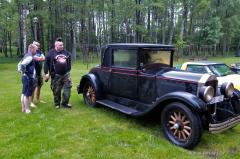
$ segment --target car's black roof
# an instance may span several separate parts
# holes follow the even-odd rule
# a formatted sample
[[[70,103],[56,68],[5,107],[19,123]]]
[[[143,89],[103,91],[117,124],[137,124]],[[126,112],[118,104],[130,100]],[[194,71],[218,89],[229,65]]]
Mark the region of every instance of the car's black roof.
[[[102,47],[106,48],[110,48],[108,47],[117,48],[161,48],[172,49],[170,50],[174,49],[174,46],[173,45],[157,44],[153,44],[141,43],[116,43],[112,44],[109,44]]]

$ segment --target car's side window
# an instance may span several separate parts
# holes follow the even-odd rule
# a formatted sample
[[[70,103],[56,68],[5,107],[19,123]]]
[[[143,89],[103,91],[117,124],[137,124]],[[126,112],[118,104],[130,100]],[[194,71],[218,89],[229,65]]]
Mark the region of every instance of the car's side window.
[[[132,68],[136,68],[137,66],[137,50],[128,50],[116,49],[114,50],[113,51],[113,64],[111,64],[115,67],[121,67]]]
[[[204,66],[198,65],[188,65],[186,70],[191,72],[200,73],[207,73],[207,71]]]
[[[153,50],[142,50],[141,53],[140,62],[140,66],[143,66],[153,64],[160,64],[170,66],[171,64],[171,52],[169,51],[163,51],[157,50],[159,51]]]

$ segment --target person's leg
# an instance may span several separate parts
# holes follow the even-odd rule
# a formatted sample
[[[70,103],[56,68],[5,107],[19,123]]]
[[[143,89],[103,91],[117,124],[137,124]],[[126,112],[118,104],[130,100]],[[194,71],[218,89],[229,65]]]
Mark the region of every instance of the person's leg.
[[[36,99],[39,103],[40,99],[40,96],[41,86],[37,86],[36,89]]]
[[[70,103],[69,105],[69,100],[71,95],[71,91],[72,83],[70,78],[70,74],[68,74],[64,76],[64,81],[63,92],[62,101],[62,105],[66,107],[71,107]]]
[[[41,88],[43,84],[43,80],[42,76],[39,76],[37,80],[37,86],[35,90],[35,94],[37,102],[41,101],[40,100],[40,98]]]
[[[29,78],[28,81],[29,85],[28,83],[28,87],[26,95],[28,102],[29,104],[27,105],[29,106],[30,103],[31,108],[32,107],[36,107],[36,105],[32,102],[33,100],[32,96],[34,92],[35,86],[35,80],[33,78]]]
[[[29,100],[30,106],[31,107],[35,108],[36,106],[33,101],[34,95],[34,91],[32,95],[33,96],[29,96]]]
[[[34,103],[35,93],[36,85],[36,81],[37,83],[36,79],[30,79],[29,82],[29,86],[30,90],[28,90],[32,92],[32,94],[28,94],[29,96],[29,98],[30,106],[35,108],[36,106]]]
[[[36,86],[35,91],[34,89],[33,97],[32,95],[34,103],[38,103],[39,101],[39,88],[40,90],[39,86]]]
[[[25,112],[26,108],[25,109],[24,98],[24,94],[22,94],[21,97],[21,102],[22,108],[22,112]]]
[[[28,105],[25,104],[26,100],[25,102],[25,96],[27,93],[28,88],[29,84],[27,76],[22,76],[22,85],[23,83],[22,89],[21,102],[22,108],[22,112],[26,112],[26,110]]]
[[[35,91],[34,89],[32,96],[31,94],[31,98],[29,98],[31,104],[32,102],[34,105],[35,92]],[[35,89],[36,89],[36,88],[35,87]]]
[[[38,103],[37,96],[37,92],[38,86],[36,86],[35,90],[34,88],[33,99],[34,103]]]
[[[61,100],[61,92],[63,85],[62,79],[61,76],[55,76],[52,80],[52,89],[54,97],[54,103],[56,108],[59,108]]]
[[[29,108],[29,97],[24,95],[23,97],[23,101],[25,106],[25,113],[27,113],[27,114],[31,112]]]

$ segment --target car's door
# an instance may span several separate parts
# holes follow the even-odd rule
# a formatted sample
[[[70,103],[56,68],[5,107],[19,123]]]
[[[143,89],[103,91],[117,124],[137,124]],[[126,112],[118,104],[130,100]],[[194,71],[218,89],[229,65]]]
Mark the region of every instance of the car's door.
[[[110,73],[108,92],[112,95],[113,95],[126,98],[135,100],[137,97],[137,50],[132,49],[112,49],[112,58],[111,75]]]
[[[156,100],[156,74],[146,70],[145,65],[147,65],[150,57],[149,54],[151,51],[140,49],[139,52],[139,58],[140,68],[138,76],[138,99],[140,102],[147,103],[151,103]]]
[[[152,48],[150,49],[140,49],[139,52],[139,62],[140,68],[138,76],[138,97],[139,101],[150,104],[156,101],[159,94],[158,92],[164,93],[164,86],[158,82],[156,81],[162,80],[158,77],[160,77],[162,73],[170,69],[171,69],[173,56],[173,52],[170,50],[161,49],[157,48],[156,49]]]

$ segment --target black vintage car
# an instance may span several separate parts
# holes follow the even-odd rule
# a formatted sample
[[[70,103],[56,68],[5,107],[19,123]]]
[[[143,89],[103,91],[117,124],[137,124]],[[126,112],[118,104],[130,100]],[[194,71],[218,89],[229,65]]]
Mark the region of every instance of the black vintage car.
[[[144,116],[153,112],[158,113],[165,136],[173,143],[179,146],[190,149],[194,148],[200,140],[203,128],[205,128],[213,133],[218,133],[235,126],[240,122],[240,103],[239,105],[240,94],[238,90],[235,90],[232,83],[225,83],[218,87],[218,81],[214,75],[193,73],[173,69],[173,59],[174,47],[168,45],[146,44],[110,44],[103,47],[101,53],[101,64],[91,69],[90,72],[82,77],[77,89],[78,93],[83,93],[84,102],[88,105],[94,107],[98,104],[112,108],[121,112],[135,117]]]

